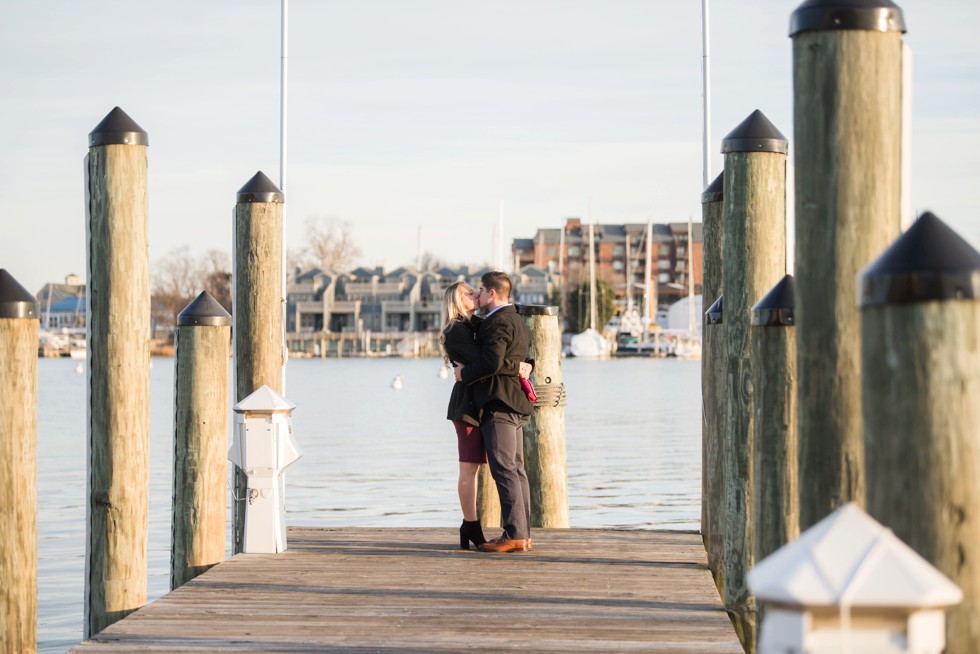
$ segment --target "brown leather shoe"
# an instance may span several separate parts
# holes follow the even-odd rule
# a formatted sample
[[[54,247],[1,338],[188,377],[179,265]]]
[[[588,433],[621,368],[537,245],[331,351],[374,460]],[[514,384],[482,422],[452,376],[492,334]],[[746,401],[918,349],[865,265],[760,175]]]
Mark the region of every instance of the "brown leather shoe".
[[[496,552],[504,552],[527,551],[529,548],[527,539],[509,539],[502,537],[482,544],[478,547],[481,551]]]

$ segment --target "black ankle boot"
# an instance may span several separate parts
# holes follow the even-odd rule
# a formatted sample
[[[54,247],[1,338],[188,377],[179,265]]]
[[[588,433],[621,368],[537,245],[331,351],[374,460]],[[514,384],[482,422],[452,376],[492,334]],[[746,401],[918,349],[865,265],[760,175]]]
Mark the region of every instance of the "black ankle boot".
[[[464,520],[459,530],[460,536],[460,549],[469,549],[469,542],[471,542],[477,547],[483,543],[487,542],[483,534],[481,525],[479,521],[468,521]]]

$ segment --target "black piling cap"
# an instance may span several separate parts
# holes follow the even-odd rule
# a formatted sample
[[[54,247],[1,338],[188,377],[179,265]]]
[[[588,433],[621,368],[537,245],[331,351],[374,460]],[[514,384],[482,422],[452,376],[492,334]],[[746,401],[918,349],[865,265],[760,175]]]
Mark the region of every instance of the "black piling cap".
[[[559,307],[555,306],[541,305],[516,305],[516,309],[519,314],[523,316],[545,315],[550,316],[557,316],[559,312]]]
[[[722,153],[739,152],[770,152],[788,154],[788,140],[758,108],[725,137],[722,142]]]
[[[193,326],[230,326],[232,321],[231,316],[209,292],[203,291],[179,314],[177,323],[178,327]]]
[[[751,325],[756,326],[795,326],[794,311],[794,276],[786,274],[752,309],[752,316]]]
[[[36,319],[39,317],[37,299],[20,284],[4,269],[0,269],[0,318],[13,319]]]
[[[709,186],[704,189],[701,196],[701,202],[702,204],[714,202],[719,202],[723,200],[724,177],[724,171],[722,171]]]
[[[717,299],[708,309],[705,314],[708,320],[708,325],[723,324],[723,301],[724,295],[720,295]]]
[[[129,116],[117,106],[89,133],[89,147],[113,144],[123,144],[148,146],[148,134]]]
[[[859,306],[863,308],[886,305],[963,299],[972,300],[980,299],[980,253],[932,213],[926,212],[876,260],[859,273]]]
[[[237,203],[285,203],[284,193],[263,173],[259,171],[238,191],[237,198]]]
[[[790,27],[790,37],[805,31],[857,30],[889,32],[895,31],[905,33],[906,28],[902,9],[890,0],[807,0],[791,14]]]

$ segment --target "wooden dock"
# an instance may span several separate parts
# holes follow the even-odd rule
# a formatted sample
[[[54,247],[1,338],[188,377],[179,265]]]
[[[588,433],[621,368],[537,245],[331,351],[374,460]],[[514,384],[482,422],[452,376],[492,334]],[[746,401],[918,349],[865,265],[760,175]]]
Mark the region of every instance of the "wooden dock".
[[[286,553],[237,555],[70,650],[82,654],[101,652],[341,652],[398,651],[665,652],[738,653],[742,651],[710,576],[700,535],[692,532],[594,530],[535,530],[532,552],[495,554],[459,550],[457,533],[451,529],[344,529],[290,528]]]

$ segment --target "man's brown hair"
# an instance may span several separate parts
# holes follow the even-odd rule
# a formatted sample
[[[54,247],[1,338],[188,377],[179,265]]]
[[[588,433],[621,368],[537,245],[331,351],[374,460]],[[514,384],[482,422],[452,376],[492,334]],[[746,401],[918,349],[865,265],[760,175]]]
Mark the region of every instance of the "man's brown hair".
[[[496,292],[498,298],[502,300],[509,300],[512,287],[509,277],[503,271],[490,271],[481,276],[481,283],[484,289],[488,291],[492,290]]]

